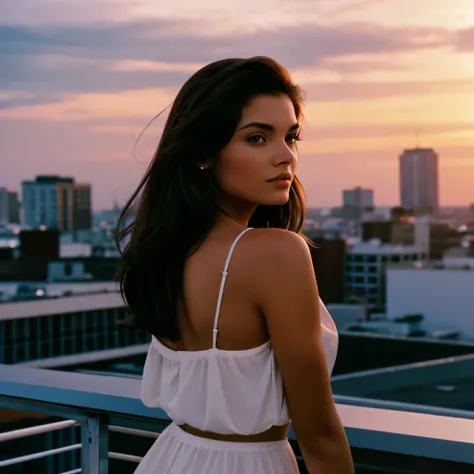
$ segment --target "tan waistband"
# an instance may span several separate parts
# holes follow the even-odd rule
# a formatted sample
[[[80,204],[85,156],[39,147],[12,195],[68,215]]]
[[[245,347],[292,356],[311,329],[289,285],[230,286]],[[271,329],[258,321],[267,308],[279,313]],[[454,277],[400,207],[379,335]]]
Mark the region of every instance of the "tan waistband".
[[[226,435],[201,430],[185,424],[179,426],[182,430],[190,434],[198,437],[220,441],[249,443],[256,442],[266,442],[281,441],[287,438],[289,428],[289,424],[281,426],[274,426],[263,432],[249,435],[232,434]]]

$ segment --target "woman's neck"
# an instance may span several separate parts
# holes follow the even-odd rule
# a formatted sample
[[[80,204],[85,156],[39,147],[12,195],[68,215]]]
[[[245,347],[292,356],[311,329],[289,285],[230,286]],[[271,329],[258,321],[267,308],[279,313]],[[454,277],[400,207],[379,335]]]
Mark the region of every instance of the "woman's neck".
[[[257,207],[256,205],[240,201],[239,203],[233,202],[225,202],[221,203],[221,207],[222,211],[221,218],[225,218],[230,219],[244,227],[248,227],[248,224]]]

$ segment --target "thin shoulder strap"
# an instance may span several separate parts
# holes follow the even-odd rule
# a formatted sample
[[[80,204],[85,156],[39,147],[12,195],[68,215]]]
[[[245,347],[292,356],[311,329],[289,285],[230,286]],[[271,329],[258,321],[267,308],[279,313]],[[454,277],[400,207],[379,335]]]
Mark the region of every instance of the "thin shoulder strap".
[[[228,270],[233,253],[236,246],[241,237],[248,231],[253,228],[246,228],[236,237],[230,248],[225,264],[222,276],[215,314],[213,330],[213,348],[216,348],[217,342],[218,328],[218,324],[219,318],[223,295],[225,285],[228,273]]]

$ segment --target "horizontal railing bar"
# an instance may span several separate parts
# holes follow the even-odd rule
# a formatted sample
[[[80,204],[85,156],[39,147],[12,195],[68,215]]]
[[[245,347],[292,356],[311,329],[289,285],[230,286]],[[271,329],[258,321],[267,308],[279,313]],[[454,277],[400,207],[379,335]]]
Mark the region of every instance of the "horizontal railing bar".
[[[80,468],[72,470],[66,472],[60,473],[63,474],[78,474],[82,473],[82,469]]]
[[[20,464],[20,463],[34,460],[39,459],[53,455],[59,454],[76,450],[81,449],[82,445],[80,443],[72,445],[32,454],[27,455],[9,459],[0,462],[0,467],[6,467],[11,465]]]
[[[19,411],[27,411],[33,413],[38,413],[66,419],[72,419],[82,423],[86,421],[88,416],[87,408],[82,409],[61,404],[54,403],[23,398],[16,398],[4,395],[0,395],[0,407],[4,409],[9,409]]]
[[[107,423],[110,425],[119,426],[125,428],[129,428],[142,430],[161,434],[170,424],[170,419],[162,419],[158,416],[157,418],[153,419],[149,417],[143,417],[126,415],[111,413],[107,413]]]
[[[139,456],[132,455],[120,453],[113,452],[109,452],[108,455],[109,459],[112,459],[126,461],[137,463],[141,462],[143,458]]]
[[[109,425],[109,431],[114,432],[133,435],[136,436],[155,438],[155,439],[159,437],[159,433],[143,430],[125,427],[114,425]]]
[[[82,410],[121,413],[133,416],[169,419],[165,412],[157,408],[151,409],[143,405],[140,399],[140,380],[114,376],[100,376],[52,370],[0,365],[0,394],[18,399],[33,400],[61,405],[67,401],[67,405]],[[67,416],[63,418],[77,419],[73,416]]]
[[[57,422],[39,425],[11,431],[0,433],[0,442],[8,441],[12,440],[45,433],[59,430],[78,425],[80,424],[75,420],[66,420]]]

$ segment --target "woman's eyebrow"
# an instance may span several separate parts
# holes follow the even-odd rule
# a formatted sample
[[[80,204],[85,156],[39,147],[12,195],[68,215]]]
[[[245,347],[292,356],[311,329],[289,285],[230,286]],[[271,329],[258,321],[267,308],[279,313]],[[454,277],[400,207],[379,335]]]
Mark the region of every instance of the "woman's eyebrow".
[[[240,131],[250,127],[263,129],[264,130],[271,131],[271,132],[275,131],[275,127],[273,125],[261,122],[251,122],[239,128],[237,131]],[[294,123],[289,129],[289,131],[293,131],[299,128],[301,126],[297,123]]]

